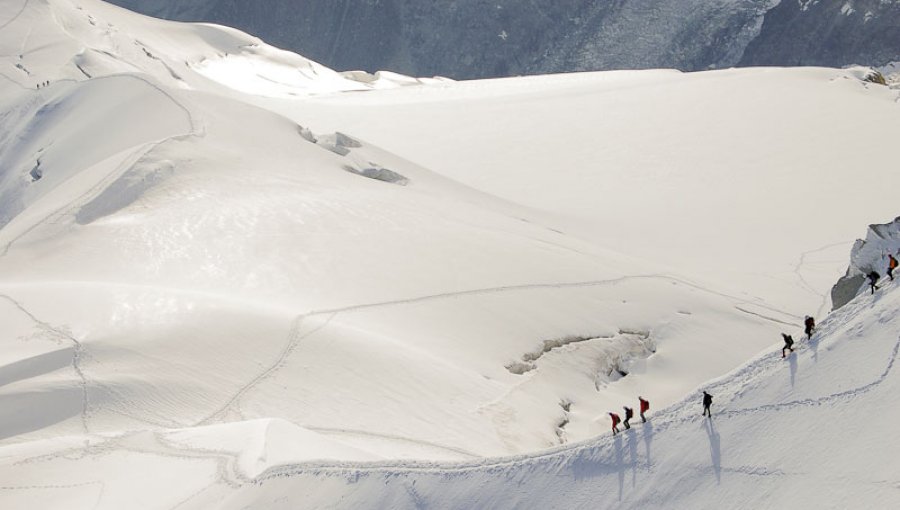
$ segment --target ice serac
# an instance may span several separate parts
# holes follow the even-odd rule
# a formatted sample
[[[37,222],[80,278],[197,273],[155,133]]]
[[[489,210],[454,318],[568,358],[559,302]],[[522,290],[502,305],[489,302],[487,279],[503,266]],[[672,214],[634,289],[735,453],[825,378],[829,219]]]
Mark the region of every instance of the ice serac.
[[[874,224],[869,226],[865,240],[857,240],[852,248],[850,264],[845,275],[836,283],[831,292],[834,309],[838,309],[846,304],[861,292],[868,273],[875,271],[884,277],[888,264],[888,254],[900,259],[900,216],[893,221],[883,224]]]
[[[523,3],[510,0],[460,0],[450,3],[409,0],[347,1],[313,0],[302,2],[271,0],[265,10],[242,0],[196,0],[184,2],[112,0],[119,5],[156,16],[189,21],[211,21],[241,28],[281,47],[293,49],[335,69],[387,69],[419,76],[442,75],[460,79],[592,70],[670,68],[691,71],[719,67],[761,65],[807,65],[840,66],[850,64],[879,65],[900,59],[900,3],[894,0],[815,1],[743,0],[531,0]]]

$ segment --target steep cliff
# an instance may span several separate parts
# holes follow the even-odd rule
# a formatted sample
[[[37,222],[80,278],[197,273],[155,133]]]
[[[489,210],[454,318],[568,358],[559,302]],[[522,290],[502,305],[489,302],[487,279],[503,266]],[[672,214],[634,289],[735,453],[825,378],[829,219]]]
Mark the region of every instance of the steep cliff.
[[[857,0],[835,1],[801,0],[789,2],[783,2],[767,13],[761,32],[747,47],[740,62],[741,66],[762,65],[802,65],[839,66],[856,63],[875,66],[880,66],[900,59],[900,0]]]
[[[256,3],[233,0],[142,1],[134,0],[111,0],[118,5],[158,17],[189,21],[209,21],[239,28],[280,47],[293,50],[335,69],[390,70],[418,76],[442,75],[460,79],[592,70],[670,68],[691,71],[720,67],[762,65],[819,65],[839,67],[848,64],[881,65],[900,58],[900,2],[893,0],[869,0],[781,2],[777,0],[545,0],[458,0],[436,3],[407,0],[307,0],[299,2],[272,0],[262,10]]]

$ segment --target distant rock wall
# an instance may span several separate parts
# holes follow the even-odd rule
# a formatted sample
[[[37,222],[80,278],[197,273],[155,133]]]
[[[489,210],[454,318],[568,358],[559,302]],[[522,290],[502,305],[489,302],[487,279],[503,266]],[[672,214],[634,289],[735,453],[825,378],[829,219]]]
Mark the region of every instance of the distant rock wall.
[[[264,3],[239,0],[110,0],[116,4],[154,16],[187,21],[209,21],[239,28],[277,46],[294,51],[336,70],[389,70],[416,76],[438,75],[461,79],[564,72],[621,69],[674,68],[686,71],[741,65],[820,65],[840,67],[851,63],[879,66],[900,59],[900,0],[666,0],[449,0],[437,3],[417,0],[268,0]]]
[[[841,66],[855,63],[878,67],[900,59],[900,0],[851,0],[839,1],[800,0],[796,1],[784,1],[767,13],[760,34],[748,45],[740,62],[741,66],[769,65],[790,66],[808,65],[825,66]]]
[[[866,275],[873,270],[884,276],[888,265],[888,254],[892,254],[900,261],[900,216],[891,223],[870,225],[865,240],[857,240],[851,251],[851,261],[845,276],[840,279],[832,289],[832,295],[833,309],[838,309],[850,301],[866,288]],[[895,278],[900,282],[900,270],[896,270]]]

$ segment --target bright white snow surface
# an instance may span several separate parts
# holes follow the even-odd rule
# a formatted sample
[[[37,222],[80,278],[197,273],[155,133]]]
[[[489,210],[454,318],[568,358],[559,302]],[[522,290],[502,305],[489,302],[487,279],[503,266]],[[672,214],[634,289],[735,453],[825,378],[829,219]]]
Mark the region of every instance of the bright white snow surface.
[[[845,448],[830,435],[845,430],[844,413],[874,410],[877,383],[897,339],[895,294],[852,303],[789,363],[776,358],[781,330],[800,336],[801,315],[829,310],[828,290],[846,266],[849,248],[866,224],[897,216],[888,185],[896,176],[891,145],[900,127],[898,92],[862,81],[859,69],[756,69],[689,74],[666,71],[599,73],[466,82],[335,72],[228,28],[160,22],[92,0],[0,0],[0,426],[0,505],[4,508],[193,508],[257,506],[436,507],[679,505],[686,508],[763,498],[757,505],[788,504],[801,494],[825,498],[847,480],[842,494],[885,502],[896,493],[896,450],[875,448],[878,436],[857,435]],[[636,404],[639,393],[653,401],[654,425],[609,439],[607,412]],[[762,353],[766,355],[710,387],[730,412],[715,430],[696,418],[696,388]],[[801,492],[750,492],[764,484],[780,488],[795,475],[808,483]],[[874,452],[847,460],[848,451],[871,446]],[[821,443],[808,424],[826,422]]]

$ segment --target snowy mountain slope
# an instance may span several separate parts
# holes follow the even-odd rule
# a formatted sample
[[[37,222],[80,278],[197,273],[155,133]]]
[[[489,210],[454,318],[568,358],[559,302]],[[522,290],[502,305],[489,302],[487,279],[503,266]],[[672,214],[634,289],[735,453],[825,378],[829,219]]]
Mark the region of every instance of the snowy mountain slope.
[[[418,507],[452,508],[579,507],[606,508],[835,508],[892,508],[900,503],[897,492],[898,446],[889,439],[899,380],[895,364],[900,344],[900,320],[896,314],[900,301],[895,286],[874,297],[864,295],[822,323],[817,334],[786,361],[771,352],[704,388],[715,395],[713,420],[701,418],[699,396],[693,395],[623,434],[533,456],[459,465],[405,465],[387,464],[282,466],[270,469],[223,507],[240,509],[244,504],[280,508],[303,493],[305,505],[347,508]],[[191,502],[198,507],[223,496],[206,493]]]
[[[113,437],[69,438],[4,447],[4,463],[9,474],[14,462],[19,487],[6,488],[6,500],[13,505],[41,501],[48,505],[114,507],[123,504],[149,507],[147,494],[160,506],[186,508],[295,508],[298,504],[310,508],[582,508],[794,508],[839,507],[890,508],[900,503],[896,489],[898,446],[889,438],[897,407],[898,383],[896,360],[900,346],[900,294],[893,284],[874,296],[864,294],[822,322],[811,341],[803,341],[786,361],[773,349],[726,376],[701,386],[715,396],[712,421],[700,416],[699,389],[665,410],[652,412],[650,421],[614,437],[608,433],[587,442],[523,456],[456,463],[287,461],[306,457],[302,436],[292,436],[290,427],[278,422],[223,425],[204,430],[127,434]],[[156,475],[140,481],[116,468],[128,462]],[[71,472],[75,453],[91,460],[92,472]],[[165,492],[150,492],[167,483]]]
[[[165,85],[181,89],[223,90],[216,87],[217,77],[231,76],[233,86],[252,84],[258,94],[264,86],[272,95],[287,94],[284,89],[290,89],[291,95],[352,90],[366,90],[374,86],[335,72],[301,56],[269,46],[257,38],[230,28],[210,25],[173,23],[138,15],[98,0],[71,2],[5,0],[4,6],[9,18],[4,24],[4,44],[0,58],[5,70],[6,78],[31,89],[49,79],[52,84],[61,80],[81,80],[87,77],[136,72],[149,74]],[[234,81],[237,75],[243,81]]]
[[[660,140],[673,127],[661,114],[650,144],[641,145],[645,130],[607,129],[609,145],[598,147],[586,113],[625,101],[618,115],[647,115],[650,108],[688,108],[652,99],[670,88],[678,101],[730,93],[735,73],[616,73],[469,83],[431,82],[392,90],[317,68],[303,57],[286,54],[231,29],[153,21],[92,0],[3,3],[0,167],[5,224],[0,232],[0,450],[3,506],[160,507],[225,504],[217,479],[237,489],[274,467],[314,461],[330,465],[376,460],[460,460],[531,452],[596,436],[606,429],[605,413],[644,394],[660,409],[772,346],[779,332],[796,330],[801,314],[823,302],[834,262],[827,258],[849,243],[798,255],[775,230],[778,215],[735,193],[717,202],[701,202],[700,184],[716,189],[744,176],[739,171],[711,180],[709,162],[688,179],[663,179],[674,148]],[[816,192],[833,199],[850,179],[879,183],[890,154],[875,149],[883,138],[843,127],[848,110],[864,112],[868,126],[892,130],[895,93],[868,85],[855,70],[763,71],[738,74],[739,91],[803,87],[809,100],[770,105],[810,126],[830,120],[840,127],[817,135],[851,150],[873,149],[865,167],[816,160],[828,183]],[[758,264],[763,284],[734,291],[732,274],[703,265],[714,234],[725,246],[748,242],[731,263]],[[586,168],[616,144],[636,147],[644,163],[634,165],[635,182],[615,181],[626,172],[605,172],[593,180],[564,172]],[[721,131],[758,134],[768,127],[764,101],[721,113]],[[682,137],[686,154],[707,150],[709,161],[753,156],[744,142],[720,138]],[[885,203],[845,200],[816,211],[818,222],[840,226],[845,215],[879,215]],[[697,200],[696,207],[650,210],[667,221],[655,225],[624,197],[643,193],[664,205],[671,195]],[[680,237],[703,241],[665,258],[638,247]],[[705,220],[713,211],[729,219],[759,215],[762,226],[732,231]],[[782,146],[769,157],[782,168],[804,160],[812,145]],[[588,208],[600,182],[609,182],[609,210]],[[815,247],[835,242],[824,226],[807,234]],[[627,154],[615,152],[604,165],[631,170]],[[442,167],[435,155],[458,155],[466,166]],[[784,188],[801,188],[803,174],[783,173]],[[682,113],[674,127],[702,131],[697,121]],[[539,120],[549,118],[570,129],[542,131]],[[822,113],[823,101],[841,105]]]
[[[481,190],[558,215],[558,228],[649,261],[649,269],[665,264],[765,300],[770,304],[799,316],[829,310],[827,291],[844,270],[847,250],[857,235],[858,225],[896,215],[893,201],[872,196],[872,187],[894,179],[893,137],[900,129],[896,91],[860,80],[864,70],[770,69],[683,74],[669,71],[599,73],[463,82],[342,97],[312,98],[299,103],[262,100],[258,103],[298,119],[318,130],[344,129]]]
[[[20,60],[44,86],[31,89],[24,76],[4,70],[5,132],[3,188],[8,223],[0,231],[0,285],[5,320],[18,326],[4,335],[3,438],[5,445],[74,434],[166,429],[273,418],[293,421],[305,438],[323,436],[325,456],[340,457],[359,450],[378,457],[461,458],[526,451],[596,434],[596,417],[646,388],[660,405],[754,354],[797,318],[740,296],[729,296],[661,268],[649,272],[645,264],[545,226],[544,214],[464,186],[352,136],[304,129],[279,114],[257,108],[230,79],[210,80],[197,62],[233,51],[252,38],[227,29],[152,22],[98,2],[31,2],[9,22],[2,48],[11,69]],[[307,82],[286,85],[287,95],[346,90],[347,82],[323,72]],[[265,66],[305,60],[259,46],[242,57]],[[729,350],[700,371],[686,361],[725,341]],[[29,45],[28,33],[46,34],[47,56]],[[94,52],[109,58],[86,63]],[[727,340],[709,332],[729,331]]]

